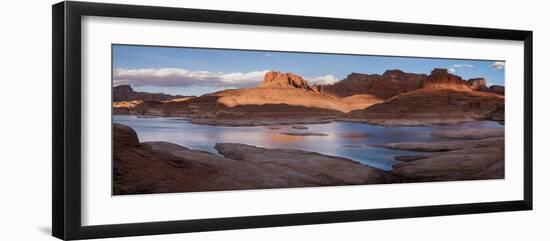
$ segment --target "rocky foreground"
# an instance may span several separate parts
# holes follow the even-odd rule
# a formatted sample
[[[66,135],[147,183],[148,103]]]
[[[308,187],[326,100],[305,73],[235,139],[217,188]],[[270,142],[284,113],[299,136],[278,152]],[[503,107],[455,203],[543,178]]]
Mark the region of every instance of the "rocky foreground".
[[[168,142],[150,142],[140,143],[134,130],[124,125],[114,124],[113,179],[113,195],[156,193],[255,189],[327,186],[388,183],[401,181],[391,174],[355,162],[348,159],[297,150],[277,149],[268,149],[241,144],[225,143],[219,143],[215,147],[222,156],[203,151],[194,150]]]
[[[424,154],[409,156],[396,156],[401,162],[395,165],[393,171],[385,172],[344,158],[299,150],[281,149],[270,149],[235,143],[219,143],[214,147],[220,155],[188,148],[168,142],[148,142],[140,143],[134,130],[124,125],[114,123],[113,128],[113,195],[205,191],[282,188],[394,183],[415,182],[495,179],[504,178],[504,134],[502,129],[496,129],[457,131],[438,131],[431,134],[448,138],[450,140],[430,143],[389,143],[377,145],[377,147],[404,150],[420,151]]]
[[[411,156],[399,156],[395,159],[403,161],[393,166],[391,173],[409,182],[440,181],[469,180],[496,179],[500,179],[504,178],[504,157],[505,153],[504,146],[504,128],[496,128],[494,129],[474,129],[462,131],[434,131],[431,135],[455,139],[454,140],[425,143],[421,142],[389,143],[377,145],[379,147],[393,149],[425,152],[427,154]]]

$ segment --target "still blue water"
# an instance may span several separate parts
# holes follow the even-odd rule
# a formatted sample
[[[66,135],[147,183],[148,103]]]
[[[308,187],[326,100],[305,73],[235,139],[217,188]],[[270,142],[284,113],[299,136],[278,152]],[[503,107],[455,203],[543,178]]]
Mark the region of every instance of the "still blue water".
[[[202,150],[218,154],[214,147],[216,143],[239,143],[268,148],[276,148],[297,149],[348,158],[382,170],[391,170],[393,165],[398,162],[393,157],[400,155],[411,155],[420,154],[420,152],[402,151],[369,146],[373,144],[396,142],[431,142],[445,139],[429,135],[434,130],[456,130],[478,128],[503,128],[503,126],[493,121],[482,121],[465,123],[453,125],[444,125],[417,127],[386,127],[361,123],[335,122],[327,124],[318,124],[298,125],[307,127],[309,129],[301,130],[292,128],[293,125],[242,127],[228,127],[199,125],[193,124],[179,118],[162,117],[146,118],[139,118],[135,116],[123,115],[113,115],[113,122],[129,126],[137,132],[140,142],[153,141],[166,141],[178,144],[193,149]],[[280,134],[287,132],[298,133],[309,132],[326,134],[326,136],[299,136]]]

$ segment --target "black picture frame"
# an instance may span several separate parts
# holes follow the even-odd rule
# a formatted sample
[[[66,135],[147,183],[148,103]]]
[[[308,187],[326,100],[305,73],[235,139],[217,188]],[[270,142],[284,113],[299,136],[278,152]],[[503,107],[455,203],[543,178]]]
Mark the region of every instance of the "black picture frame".
[[[55,237],[65,240],[190,232],[314,224],[436,216],[511,211],[532,210],[533,199],[532,184],[532,131],[533,101],[532,92],[533,31],[467,27],[330,18],[208,10],[80,2],[59,2],[52,6],[53,26],[52,42],[53,116],[52,126],[53,132],[53,158],[52,232]],[[82,16],[94,16],[220,23],[336,30],[364,31],[369,32],[477,38],[524,41],[524,176],[523,199],[507,201],[393,208],[288,214],[155,222],[141,222],[137,219],[135,223],[92,226],[82,226],[81,221],[81,79],[81,20]]]

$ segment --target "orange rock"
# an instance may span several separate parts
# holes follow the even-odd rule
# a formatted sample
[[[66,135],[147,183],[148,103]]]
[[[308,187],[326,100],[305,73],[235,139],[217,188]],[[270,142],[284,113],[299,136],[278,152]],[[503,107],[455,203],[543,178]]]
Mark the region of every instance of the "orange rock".
[[[292,73],[283,73],[276,71],[271,71],[265,74],[264,79],[260,87],[261,88],[269,87],[270,88],[293,88],[304,89],[308,91],[318,92],[317,90],[308,85],[307,81],[300,76],[296,75]]]
[[[316,87],[320,92],[341,97],[346,97],[356,95],[371,95],[381,99],[387,99],[399,94],[407,92],[421,88],[423,82],[428,76],[424,74],[407,73],[400,70],[387,70],[382,75],[376,74],[351,73],[344,79],[333,84],[325,85],[317,85]]]
[[[472,90],[466,81],[465,81],[460,77],[456,75],[450,74],[448,73],[447,69],[437,68],[431,71],[431,73],[428,77],[423,84],[423,88],[430,89],[450,89],[460,91],[472,91]]]

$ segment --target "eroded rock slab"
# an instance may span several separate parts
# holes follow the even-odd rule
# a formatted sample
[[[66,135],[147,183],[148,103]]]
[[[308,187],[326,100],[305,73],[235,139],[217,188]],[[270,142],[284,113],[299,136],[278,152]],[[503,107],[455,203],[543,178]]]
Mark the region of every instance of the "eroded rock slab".
[[[395,156],[394,159],[400,161],[405,162],[409,162],[418,160],[428,158],[428,156],[424,155],[409,155],[405,156]]]
[[[147,144],[139,143],[137,136],[133,130],[126,126],[114,123],[113,128],[114,143],[113,148],[113,189],[112,191],[114,195],[130,194],[143,194],[169,192],[192,190],[197,187],[189,186],[189,183],[196,183],[214,176],[219,171],[214,168],[195,161],[191,158],[177,158],[162,152],[158,152],[153,149],[154,144]],[[178,145],[178,150],[182,151],[191,152],[191,151]],[[212,158],[220,158],[211,154]]]
[[[307,116],[285,117],[251,117],[245,118],[244,115],[241,117],[219,118],[210,118],[198,117],[188,118],[189,122],[195,124],[205,125],[220,126],[236,127],[251,126],[276,126],[292,124],[323,124],[330,123],[336,120],[335,116],[325,115],[313,116],[305,117]],[[275,128],[281,128],[279,127],[272,127]]]
[[[453,138],[476,139],[480,139],[496,137],[504,137],[504,128],[487,128],[483,129],[478,129],[456,130],[440,130],[432,131],[431,135],[440,137],[449,138]]]
[[[387,148],[391,149],[412,151],[427,152],[440,152],[472,148],[478,148],[492,146],[504,146],[504,137],[496,137],[494,138],[488,138],[479,140],[459,141],[449,141],[427,142],[407,142],[395,143],[377,144],[372,146]]]
[[[413,161],[396,164],[392,173],[402,177],[411,182],[428,181],[444,181],[467,180],[495,179],[504,178],[504,150],[503,146],[492,146],[488,147],[472,148],[446,152],[426,158]]]
[[[313,132],[306,131],[304,132],[280,132],[279,134],[285,135],[296,136],[327,136],[329,135],[325,133],[321,133]]]
[[[495,179],[504,178],[504,137],[492,137],[483,139],[442,141],[427,143],[414,142],[400,143],[389,143],[376,146],[394,149],[415,151],[430,152],[425,154],[416,156],[399,156],[395,159],[403,161],[393,166],[391,173],[401,177],[408,182],[441,181],[470,180]],[[453,131],[443,132],[440,135],[455,138],[478,138],[497,135],[499,132],[491,130],[480,134],[476,134],[470,131],[465,131],[461,134]]]
[[[261,163],[262,165],[279,168],[283,168],[285,173],[281,178],[286,178],[286,176],[299,176],[307,183],[313,183],[324,186],[328,185],[361,184],[388,183],[397,181],[395,178],[382,171],[344,158],[325,155],[313,152],[308,152],[299,150],[283,149],[269,149],[242,144],[226,143],[218,143],[215,147],[217,151],[225,157],[250,163]]]

